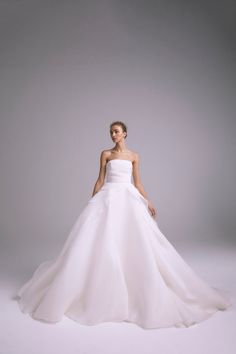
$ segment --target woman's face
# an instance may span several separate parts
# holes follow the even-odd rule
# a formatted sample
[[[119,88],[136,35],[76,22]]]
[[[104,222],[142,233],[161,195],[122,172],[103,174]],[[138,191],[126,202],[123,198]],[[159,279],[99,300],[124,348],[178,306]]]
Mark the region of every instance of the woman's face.
[[[118,125],[115,125],[111,127],[110,132],[111,137],[114,142],[116,143],[120,141],[125,138],[126,133],[124,131],[123,133],[122,127]]]

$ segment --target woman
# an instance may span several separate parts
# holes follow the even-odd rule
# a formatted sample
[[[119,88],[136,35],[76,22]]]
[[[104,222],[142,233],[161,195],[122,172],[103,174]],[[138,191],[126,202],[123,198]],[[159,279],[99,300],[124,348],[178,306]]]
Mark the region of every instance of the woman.
[[[180,327],[188,327],[204,320],[218,310],[224,310],[233,304],[223,291],[211,287],[188,266],[160,230],[155,219],[156,210],[148,199],[139,175],[139,155],[126,148],[127,128],[123,122],[117,121],[110,124],[110,134],[115,145],[112,149],[102,151],[100,158],[100,168],[99,175],[88,203],[77,219],[60,253],[55,259],[41,263],[31,278],[17,293],[19,305],[22,312],[30,314],[32,318],[48,322],[59,322],[64,315],[82,324],[91,325],[109,321],[116,322],[121,321],[132,322],[143,328]]]
[[[127,129],[126,125],[122,122],[118,121],[111,124],[110,129],[110,134],[112,139],[116,144],[114,148],[109,150],[105,150],[101,153],[100,160],[100,167],[99,176],[94,188],[92,196],[99,191],[104,182],[106,170],[106,165],[108,161],[115,159],[126,159],[131,161],[133,166],[133,177],[135,186],[143,196],[147,199],[147,195],[140,180],[139,171],[139,158],[138,154],[126,149],[124,138],[125,140],[127,136]],[[152,216],[156,216],[156,211],[152,205],[150,201],[148,201],[148,207]]]

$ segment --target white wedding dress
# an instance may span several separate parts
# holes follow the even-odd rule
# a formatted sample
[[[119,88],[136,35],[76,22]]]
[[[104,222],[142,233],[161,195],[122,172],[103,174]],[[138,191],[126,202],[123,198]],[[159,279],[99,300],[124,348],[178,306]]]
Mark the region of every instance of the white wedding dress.
[[[90,198],[86,206],[78,217],[58,256],[54,259],[41,263],[32,276],[17,292],[17,299],[22,313],[28,313],[34,319],[49,322],[56,322],[61,321],[64,315],[82,324],[93,325],[109,321],[114,322],[123,321],[135,323],[143,328],[180,327],[187,327],[204,320],[218,310],[226,310],[232,303],[228,296],[220,290],[210,286],[192,270],[181,257],[159,229],[157,223],[148,210],[148,203],[131,181],[132,177],[132,164],[131,160],[113,159],[106,164],[106,180],[102,187],[94,196]]]

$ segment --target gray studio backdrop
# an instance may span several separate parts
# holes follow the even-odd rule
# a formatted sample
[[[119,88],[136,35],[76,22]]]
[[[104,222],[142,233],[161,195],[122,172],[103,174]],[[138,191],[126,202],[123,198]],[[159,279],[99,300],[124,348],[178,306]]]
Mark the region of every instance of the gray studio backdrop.
[[[236,225],[235,204],[235,156],[236,152],[235,135],[236,128],[235,113],[235,46],[236,40],[235,1],[142,1],[128,0],[77,1],[9,0],[0,2],[1,73],[0,106],[1,114],[0,135],[1,178],[0,183],[1,260],[7,260],[16,267],[32,258],[36,265],[40,261],[57,255],[73,224],[90,197],[98,175],[100,151],[113,146],[109,136],[109,124],[114,120],[123,120],[128,126],[127,147],[140,153],[142,182],[158,213],[157,218],[160,229],[171,242],[234,242]]]

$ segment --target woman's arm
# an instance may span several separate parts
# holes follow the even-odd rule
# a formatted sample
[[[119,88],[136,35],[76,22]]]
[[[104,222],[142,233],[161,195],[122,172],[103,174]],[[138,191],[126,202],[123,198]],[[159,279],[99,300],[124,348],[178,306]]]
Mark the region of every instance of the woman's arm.
[[[139,170],[140,159],[138,154],[136,152],[135,154],[135,158],[133,162],[133,177],[134,185],[148,202],[148,207],[150,211],[152,216],[154,216],[156,215],[156,211],[151,202],[150,202],[146,192],[141,182]]]
[[[97,180],[94,186],[93,193],[92,191],[92,196],[94,196],[100,189],[103,186],[105,178],[106,166],[106,151],[102,151],[100,157],[100,164],[99,175]]]

